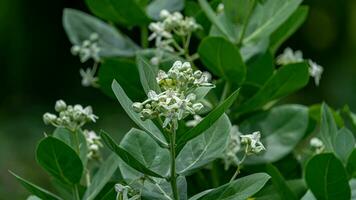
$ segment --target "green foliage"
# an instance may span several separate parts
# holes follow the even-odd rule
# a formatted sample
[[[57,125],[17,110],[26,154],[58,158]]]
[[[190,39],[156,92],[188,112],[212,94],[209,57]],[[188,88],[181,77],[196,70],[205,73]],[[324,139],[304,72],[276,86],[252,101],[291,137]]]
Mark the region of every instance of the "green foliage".
[[[36,155],[37,162],[50,174],[56,178],[64,183],[69,184],[75,184],[79,182],[82,176],[83,172],[83,165],[80,159],[74,149],[73,149],[62,141],[50,136],[48,136],[40,141],[39,145],[37,146]]]
[[[341,162],[331,153],[321,154],[314,157],[308,162],[305,171],[305,179],[310,189],[314,195],[318,199],[338,199],[342,200],[350,199],[351,195],[350,188],[348,181],[346,172]]]

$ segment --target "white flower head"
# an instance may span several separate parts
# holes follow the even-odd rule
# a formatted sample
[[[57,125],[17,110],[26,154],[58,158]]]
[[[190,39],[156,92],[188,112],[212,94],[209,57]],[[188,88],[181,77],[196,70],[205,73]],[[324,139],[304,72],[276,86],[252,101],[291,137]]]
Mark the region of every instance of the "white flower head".
[[[80,58],[80,61],[83,63],[89,60],[89,59],[93,59],[96,62],[100,62],[100,56],[99,54],[101,50],[99,46],[98,45],[99,35],[96,33],[92,33],[89,37],[89,39],[88,40],[84,40],[81,44],[77,45],[73,45],[71,49],[71,53],[76,56],[77,54]]]
[[[97,135],[94,131],[84,130],[84,132],[83,132],[86,139],[88,150],[88,152],[87,157],[90,159],[100,159],[100,153],[99,149],[104,146],[103,145],[101,142],[101,137]]]
[[[282,54],[277,57],[277,64],[281,65],[285,65],[295,63],[302,62],[304,61],[303,57],[303,53],[299,50],[298,50],[294,52],[291,48],[287,47]]]
[[[256,131],[251,134],[245,135],[241,135],[241,141],[242,143],[247,145],[247,148],[246,153],[249,154],[255,154],[259,153],[264,150],[266,150],[264,146],[260,140],[261,139],[261,135],[259,131]]]
[[[83,106],[76,104],[78,105],[71,106],[73,105],[68,105],[62,100],[58,100],[55,105],[55,109],[58,113],[58,116],[54,114],[49,113],[45,113],[43,116],[44,123],[48,125],[49,124],[50,124],[56,127],[63,127],[73,131],[77,130],[89,122],[95,122],[98,118],[97,116],[93,114],[92,108],[89,106],[83,108]]]
[[[155,91],[149,91],[147,95],[148,99],[141,103],[137,102],[132,105],[134,111],[141,114],[141,119],[143,120],[164,117],[163,126],[164,128],[171,124],[177,124],[177,121],[182,119],[189,115],[195,115],[204,107],[202,103],[197,102],[196,94],[194,94],[195,89],[199,87],[213,86],[212,84],[207,82],[207,77],[202,80],[203,73],[199,71],[194,71],[189,62],[176,61],[167,72],[160,70],[157,75],[156,80],[162,92],[158,93]]]
[[[98,83],[97,83],[99,79],[95,76],[96,70],[96,69],[87,68],[86,70],[82,69],[79,71],[82,78],[81,84],[85,87],[91,87],[89,86],[96,87],[98,86]]]
[[[321,77],[323,72],[324,71],[322,66],[319,65],[311,60],[309,60],[309,72],[310,76],[312,76],[314,78],[316,86],[317,85],[318,86],[320,82]]]

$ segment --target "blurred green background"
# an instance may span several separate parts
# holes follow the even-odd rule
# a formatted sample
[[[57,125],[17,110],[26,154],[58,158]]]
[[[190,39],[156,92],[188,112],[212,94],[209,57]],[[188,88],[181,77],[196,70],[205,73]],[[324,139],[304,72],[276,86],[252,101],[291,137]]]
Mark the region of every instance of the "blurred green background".
[[[130,128],[131,124],[116,101],[108,98],[99,91],[92,88],[84,88],[80,86],[79,68],[89,64],[82,65],[77,57],[73,57],[69,52],[71,45],[67,39],[62,26],[61,17],[63,8],[68,7],[88,11],[83,0],[54,0],[50,1],[40,0],[33,1],[19,0],[0,0],[0,134],[0,199],[25,199],[28,194],[7,171],[10,169],[40,185],[45,185],[49,182],[46,175],[36,164],[34,152],[37,141],[41,138],[44,132],[52,130],[51,127],[46,127],[42,122],[42,114],[47,111],[53,111],[54,102],[61,98],[71,104],[79,103],[83,105],[93,105],[95,113],[101,118],[93,128],[97,130],[101,128],[110,132],[118,138]],[[300,30],[283,45],[302,50],[306,58],[311,58],[324,67],[325,71],[319,87],[315,87],[312,80],[307,88],[288,98],[288,101],[310,105],[324,100],[333,107],[339,108],[348,103],[352,110],[356,112],[356,0],[307,0],[303,3],[310,5],[309,17]]]

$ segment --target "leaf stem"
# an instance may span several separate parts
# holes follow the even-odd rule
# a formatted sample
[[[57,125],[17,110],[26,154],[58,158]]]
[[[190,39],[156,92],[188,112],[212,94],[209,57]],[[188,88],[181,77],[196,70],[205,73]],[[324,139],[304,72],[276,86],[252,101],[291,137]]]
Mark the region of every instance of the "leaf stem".
[[[247,156],[246,150],[245,153],[243,157],[239,163],[236,170],[234,174],[230,180],[229,183],[233,182],[236,178],[237,176],[240,172],[241,166]]]
[[[178,192],[177,183],[176,164],[176,149],[175,145],[176,135],[176,130],[175,123],[172,123],[171,129],[170,142],[171,163],[171,169],[170,180],[173,196],[173,197],[175,200],[179,200],[179,196]]]

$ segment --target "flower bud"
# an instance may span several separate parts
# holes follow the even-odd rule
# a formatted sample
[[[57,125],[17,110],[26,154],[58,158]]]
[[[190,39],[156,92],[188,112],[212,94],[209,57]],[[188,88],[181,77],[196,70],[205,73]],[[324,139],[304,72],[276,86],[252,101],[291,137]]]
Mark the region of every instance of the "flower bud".
[[[65,102],[62,100],[58,100],[55,105],[55,109],[58,113],[59,112],[66,110],[67,106]]]
[[[142,111],[143,107],[142,103],[136,102],[132,104],[132,107],[134,111],[138,113]]]
[[[53,123],[57,118],[57,116],[53,114],[49,113],[45,113],[43,116],[43,120],[46,125]]]
[[[198,112],[204,107],[202,103],[195,103],[195,105],[194,103],[192,107],[195,112]]]
[[[165,9],[164,9],[160,11],[160,18],[164,19],[169,17],[171,15],[169,11]]]

